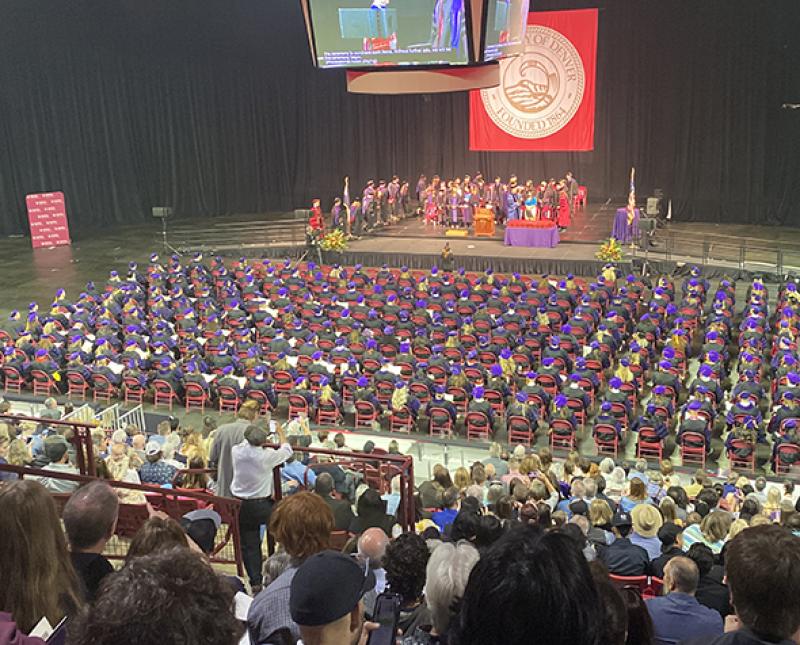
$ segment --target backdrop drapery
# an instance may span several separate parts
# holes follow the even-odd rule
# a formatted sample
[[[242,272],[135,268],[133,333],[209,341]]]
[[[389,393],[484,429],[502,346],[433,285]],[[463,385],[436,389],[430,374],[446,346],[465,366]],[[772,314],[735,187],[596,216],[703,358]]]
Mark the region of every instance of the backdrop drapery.
[[[705,0],[701,2],[608,0],[535,0],[537,10],[600,7],[595,151],[586,153],[472,153],[468,151],[468,94],[386,97],[347,95],[343,72],[313,70],[298,2],[294,0],[79,0],[30,0],[3,3],[0,9],[0,233],[27,232],[23,195],[50,189],[66,192],[72,229],[84,232],[149,216],[150,206],[169,205],[184,216],[268,211],[306,206],[313,195],[328,202],[340,188],[342,175],[351,174],[354,192],[369,178],[464,173],[482,170],[485,175],[558,176],[570,168],[590,190],[590,199],[625,198],[629,168],[635,164],[640,197],[661,186],[673,199],[675,219],[800,224],[800,112],[779,109],[782,102],[800,103],[800,17],[796,0]]]

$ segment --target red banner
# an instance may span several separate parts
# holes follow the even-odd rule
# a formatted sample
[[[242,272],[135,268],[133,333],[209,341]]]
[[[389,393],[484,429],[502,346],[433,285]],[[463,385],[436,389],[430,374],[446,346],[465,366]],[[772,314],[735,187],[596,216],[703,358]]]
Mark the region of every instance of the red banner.
[[[60,192],[49,192],[51,193],[32,194],[26,195],[26,202],[28,213],[32,244],[33,248],[59,246],[71,244],[67,218],[64,194]]]
[[[598,9],[573,10],[529,13],[525,50],[522,55],[501,61],[500,85],[493,89],[472,91],[470,97],[470,151],[588,151],[594,148],[595,83]]]

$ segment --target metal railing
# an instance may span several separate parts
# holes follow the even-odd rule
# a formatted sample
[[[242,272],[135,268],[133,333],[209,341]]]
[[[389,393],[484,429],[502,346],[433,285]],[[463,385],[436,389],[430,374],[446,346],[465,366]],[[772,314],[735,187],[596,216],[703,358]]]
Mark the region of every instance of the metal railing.
[[[143,406],[140,404],[132,409],[118,416],[116,429],[125,429],[128,425],[132,425],[145,432],[145,418]]]
[[[705,266],[717,266],[735,271],[746,271],[756,273],[765,273],[783,276],[790,272],[800,273],[800,245],[783,242],[777,238],[774,243],[749,238],[735,238],[731,236],[708,234],[691,235],[685,232],[676,232],[669,229],[658,229],[654,237],[656,246],[648,249],[648,254],[651,259],[655,260],[696,262]],[[643,239],[634,252],[634,256],[643,256],[645,252]]]
[[[390,489],[391,480],[395,477],[400,477],[400,502],[398,508],[398,521],[404,532],[413,531],[415,520],[414,491],[414,468],[413,457],[406,455],[398,455],[379,453],[370,453],[299,447],[293,447],[294,451],[309,456],[310,462],[306,468],[313,470],[317,467],[326,467],[332,465],[337,465],[345,469],[360,473],[364,476],[364,482],[382,492]],[[273,469],[274,495],[276,503],[282,498],[281,483],[281,466],[277,466]],[[317,456],[329,456],[331,461],[322,462],[314,461]],[[278,448],[278,444],[268,444],[269,447]]]

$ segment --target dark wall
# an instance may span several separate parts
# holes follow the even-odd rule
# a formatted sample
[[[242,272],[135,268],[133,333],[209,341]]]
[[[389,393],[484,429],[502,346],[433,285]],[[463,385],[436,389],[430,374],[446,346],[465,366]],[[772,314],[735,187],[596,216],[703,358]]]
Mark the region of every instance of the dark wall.
[[[0,6],[0,233],[27,231],[23,195],[43,190],[65,190],[73,228],[84,229],[147,217],[152,205],[172,205],[183,216],[266,211],[304,206],[312,196],[332,197],[346,172],[358,186],[369,177],[474,172],[540,178],[573,169],[594,200],[625,196],[630,165],[636,165],[640,197],[658,185],[674,198],[675,217],[698,220],[800,223],[800,111],[780,110],[781,103],[800,103],[800,6],[796,0],[599,0],[536,0],[537,9],[600,6],[596,146],[592,153],[511,154],[467,152],[467,95],[372,97],[347,95],[343,72],[313,70],[298,4],[295,0],[9,0]]]

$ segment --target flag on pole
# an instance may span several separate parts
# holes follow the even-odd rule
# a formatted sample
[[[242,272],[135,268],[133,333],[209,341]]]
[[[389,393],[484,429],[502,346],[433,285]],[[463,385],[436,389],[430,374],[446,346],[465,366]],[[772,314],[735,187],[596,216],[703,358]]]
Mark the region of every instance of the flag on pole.
[[[349,185],[349,177],[345,177],[344,179],[343,198],[343,202],[344,206],[349,213],[350,204]]]
[[[631,226],[635,218],[636,199],[635,194],[635,167],[632,167],[631,171],[627,209],[627,218],[628,226]]]
[[[629,203],[635,207],[635,167],[632,167],[631,172],[630,178],[629,193],[628,199]]]

